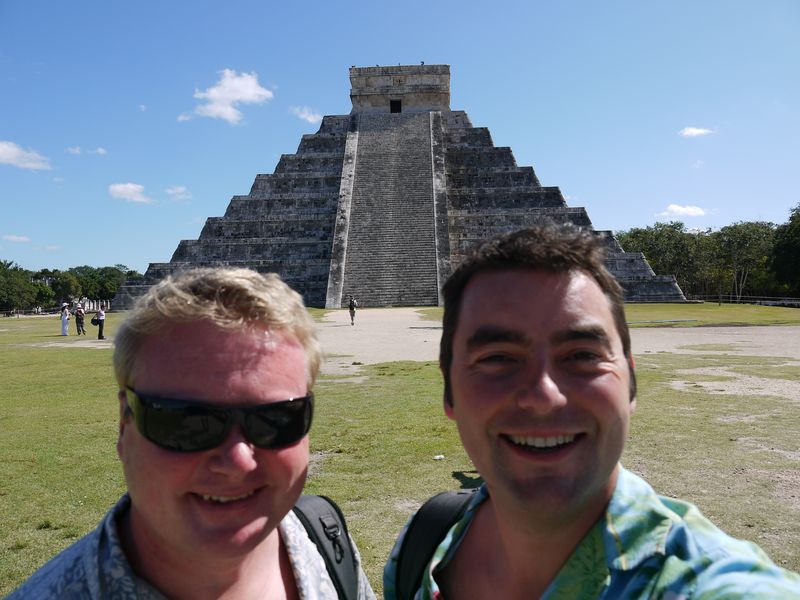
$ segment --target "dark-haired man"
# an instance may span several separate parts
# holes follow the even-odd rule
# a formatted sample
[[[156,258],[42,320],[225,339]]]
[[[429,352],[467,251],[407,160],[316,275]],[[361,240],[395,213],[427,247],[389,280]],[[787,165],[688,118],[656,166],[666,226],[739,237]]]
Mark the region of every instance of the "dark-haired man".
[[[386,599],[404,598],[400,590],[408,586],[410,597],[427,598],[777,598],[800,597],[800,578],[777,567],[755,545],[727,537],[689,503],[657,496],[650,485],[618,464],[636,404],[635,371],[621,288],[604,266],[602,243],[594,234],[570,228],[540,227],[503,236],[484,244],[453,273],[444,287],[444,320],[439,364],[444,378],[444,410],[457,426],[464,447],[485,482],[443,538],[434,540],[432,557],[409,587],[397,569],[407,558],[406,530],[399,537],[383,575]]]

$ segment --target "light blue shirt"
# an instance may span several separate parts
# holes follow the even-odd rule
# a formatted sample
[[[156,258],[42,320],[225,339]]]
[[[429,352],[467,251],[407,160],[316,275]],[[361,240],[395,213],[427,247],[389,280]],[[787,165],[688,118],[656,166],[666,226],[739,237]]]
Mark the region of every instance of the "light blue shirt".
[[[621,467],[614,493],[604,515],[583,539],[542,596],[546,600],[586,598],[617,599],[659,599],[676,600],[694,598],[800,599],[800,575],[778,568],[756,544],[731,538],[707,520],[693,504],[660,496],[643,480]],[[439,545],[424,572],[421,586],[414,597],[418,600],[444,600],[434,576],[449,563],[469,527],[479,505],[489,497],[485,484],[476,493],[461,520],[453,526]],[[384,570],[384,600],[396,600],[396,574],[398,555],[407,528],[407,524],[397,541]]]

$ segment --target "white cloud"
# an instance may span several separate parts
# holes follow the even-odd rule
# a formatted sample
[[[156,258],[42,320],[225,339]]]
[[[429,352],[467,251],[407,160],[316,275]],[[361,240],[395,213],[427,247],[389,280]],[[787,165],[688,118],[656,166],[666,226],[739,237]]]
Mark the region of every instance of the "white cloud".
[[[321,122],[323,116],[310,108],[305,106],[300,107],[292,106],[290,108],[290,112],[299,118],[309,123],[314,124]]]
[[[690,127],[686,127],[679,131],[679,135],[683,137],[696,137],[708,135],[714,132],[710,129]]]
[[[207,101],[194,109],[194,113],[199,116],[222,119],[234,125],[242,120],[242,113],[235,107],[240,104],[260,104],[272,98],[273,93],[259,85],[256,72],[240,74],[230,69],[224,69],[218,82],[213,86],[204,91],[195,90],[194,98]],[[185,120],[181,114],[177,120]]]
[[[80,146],[72,146],[65,148],[67,152],[74,155],[80,155],[84,152]],[[107,150],[102,147],[98,147],[93,150],[88,150],[87,152],[88,154],[107,155]]]
[[[140,112],[144,112],[147,110],[147,106],[143,104],[140,104],[138,108],[139,108]]]
[[[177,120],[179,122],[183,122],[187,121],[191,119],[191,115],[187,113],[181,113],[183,114],[178,115]]]
[[[56,251],[60,249],[60,247],[56,245],[45,245],[44,248],[47,251]]]
[[[700,169],[704,167],[704,160],[696,160],[691,166],[691,168],[696,169]]]
[[[181,201],[190,200],[192,196],[191,192],[184,186],[171,186],[166,189],[166,193],[172,197],[175,201]]]
[[[706,215],[707,211],[700,207],[689,205],[684,206],[675,204],[670,204],[665,211],[656,214],[656,216],[669,217],[697,217]]]
[[[151,198],[147,197],[144,193],[144,186],[133,183],[118,183],[109,185],[109,192],[112,197],[131,202],[150,204],[156,202]]]
[[[30,238],[26,236],[10,234],[2,235],[2,239],[8,241],[22,243],[31,242]]]
[[[25,150],[13,142],[0,140],[0,164],[8,164],[20,168],[32,170],[51,170],[49,159],[32,150]]]
[[[62,183],[66,180],[62,177],[53,177],[52,180],[53,182],[58,183]]]

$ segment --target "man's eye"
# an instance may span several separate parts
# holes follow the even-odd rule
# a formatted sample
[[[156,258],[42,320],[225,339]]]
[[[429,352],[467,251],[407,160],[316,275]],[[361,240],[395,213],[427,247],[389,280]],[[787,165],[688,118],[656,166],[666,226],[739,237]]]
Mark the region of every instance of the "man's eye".
[[[593,362],[598,360],[602,357],[596,353],[591,351],[585,350],[581,350],[579,351],[575,351],[568,355],[568,360],[580,362],[584,362],[589,361]]]
[[[488,364],[502,364],[514,362],[514,358],[506,354],[490,354],[488,355],[482,356],[477,359],[477,363]]]

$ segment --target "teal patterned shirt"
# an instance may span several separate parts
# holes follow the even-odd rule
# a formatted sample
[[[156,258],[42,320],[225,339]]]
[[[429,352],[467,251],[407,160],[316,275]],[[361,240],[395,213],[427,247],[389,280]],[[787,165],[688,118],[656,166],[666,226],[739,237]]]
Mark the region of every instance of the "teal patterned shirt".
[[[800,576],[776,566],[757,545],[728,536],[706,519],[693,504],[659,496],[645,481],[621,467],[615,491],[604,515],[586,535],[542,596],[545,600],[568,599],[715,599],[749,598],[756,599],[800,599]],[[485,484],[476,493],[462,519],[453,526],[437,548],[423,575],[421,586],[415,596],[417,600],[444,599],[434,577],[454,555],[480,504],[489,497]],[[398,554],[407,526],[397,541],[384,570],[384,600],[396,600],[395,583]]]

